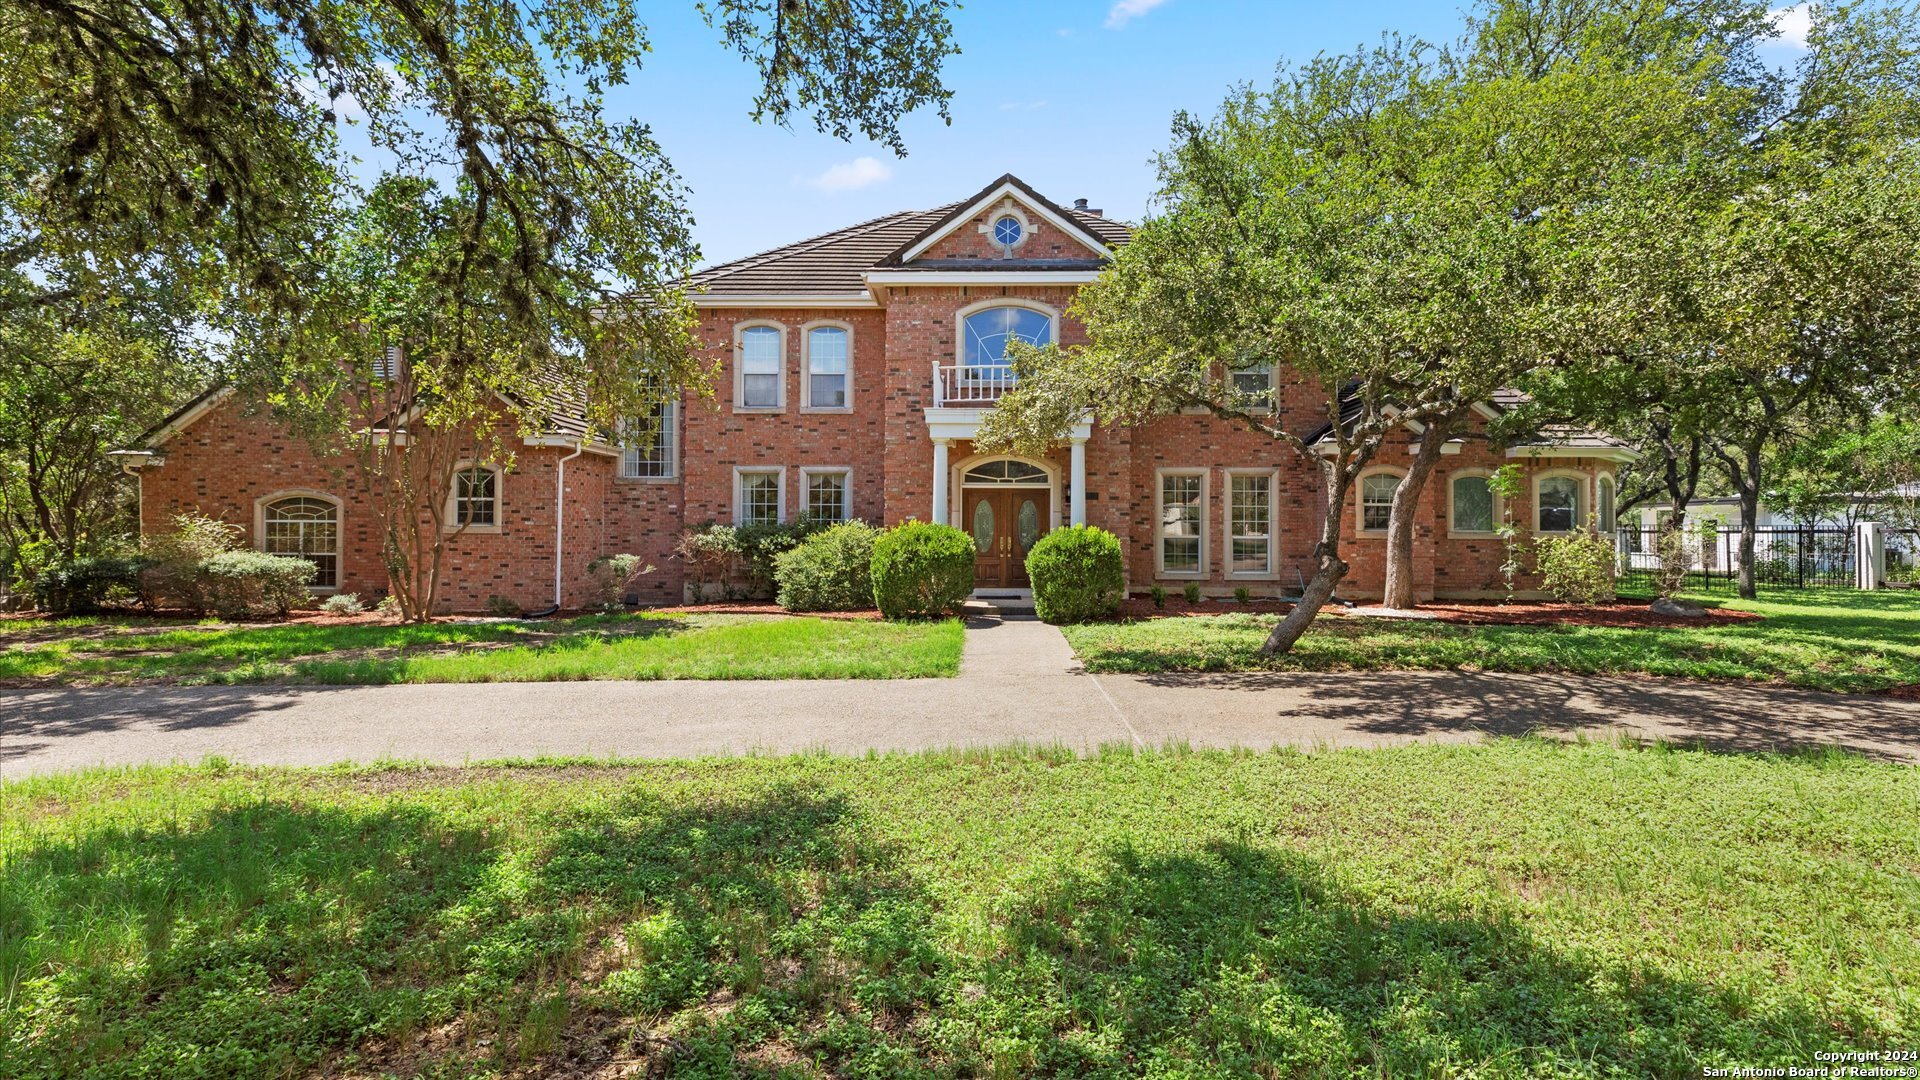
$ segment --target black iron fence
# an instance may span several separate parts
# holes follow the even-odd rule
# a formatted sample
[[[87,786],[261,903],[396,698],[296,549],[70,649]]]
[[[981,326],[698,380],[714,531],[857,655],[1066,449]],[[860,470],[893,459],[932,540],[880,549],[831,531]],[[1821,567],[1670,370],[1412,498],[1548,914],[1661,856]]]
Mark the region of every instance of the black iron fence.
[[[1827,527],[1819,528],[1764,528],[1754,530],[1754,574],[1757,585],[1789,588],[1852,587],[1855,583],[1855,535],[1852,529]],[[1682,534],[1688,588],[1709,590],[1737,584],[1743,545],[1743,530],[1709,528]],[[1617,539],[1621,583],[1652,586],[1661,567],[1660,545],[1661,531],[1653,529],[1622,529]],[[1920,536],[1903,536],[1904,573],[1911,579],[1913,560],[1920,557]],[[1888,579],[1894,579],[1893,536],[1888,537]]]
[[[1886,561],[1886,583],[1890,586],[1920,588],[1920,528],[1907,529],[1887,529],[1885,535]]]

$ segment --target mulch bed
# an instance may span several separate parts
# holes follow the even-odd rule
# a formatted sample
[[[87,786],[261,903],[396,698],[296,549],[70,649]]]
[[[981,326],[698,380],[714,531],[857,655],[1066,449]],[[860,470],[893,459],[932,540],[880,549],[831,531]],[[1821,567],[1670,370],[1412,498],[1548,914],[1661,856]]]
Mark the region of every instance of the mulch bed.
[[[1173,617],[1221,615],[1228,614],[1284,614],[1291,611],[1294,605],[1290,602],[1276,599],[1258,599],[1243,603],[1232,600],[1203,600],[1198,603],[1188,603],[1183,596],[1170,595],[1165,598],[1165,608],[1156,608],[1151,599],[1144,596],[1130,596],[1121,603],[1118,614],[1121,619],[1142,620]],[[1330,604],[1326,611],[1332,612],[1336,609]]]
[[[1434,616],[1432,621],[1473,625],[1525,625],[1634,628],[1721,625],[1761,620],[1765,617],[1756,612],[1728,609],[1708,609],[1704,615],[1694,618],[1662,615],[1651,612],[1646,603],[1627,601],[1587,606],[1548,602],[1455,602],[1419,604],[1417,611]]]
[[[687,614],[727,614],[799,616],[858,621],[877,621],[883,617],[878,609],[869,609],[848,611],[790,612],[776,604],[747,602],[731,603],[722,602],[694,605],[666,606],[644,609],[651,613],[672,615]]]
[[[1419,604],[1417,611],[1428,618],[1419,621],[1468,625],[1521,625],[1630,628],[1717,625],[1748,622],[1764,618],[1760,613],[1727,609],[1710,609],[1698,619],[1654,614],[1643,602],[1625,601],[1589,607],[1551,602],[1455,602]],[[1228,599],[1211,599],[1189,604],[1183,596],[1166,596],[1164,608],[1157,608],[1147,596],[1132,596],[1123,601],[1117,617],[1136,620],[1230,614],[1286,614],[1294,605],[1285,600],[1259,599],[1244,603]],[[1321,614],[1361,618],[1342,605],[1329,604]]]

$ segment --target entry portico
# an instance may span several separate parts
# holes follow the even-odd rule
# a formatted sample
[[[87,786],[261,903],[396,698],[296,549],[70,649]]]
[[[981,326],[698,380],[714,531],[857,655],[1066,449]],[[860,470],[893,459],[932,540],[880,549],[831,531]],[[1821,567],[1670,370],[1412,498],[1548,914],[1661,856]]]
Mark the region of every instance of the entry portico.
[[[971,448],[986,410],[980,407],[960,408],[938,406],[924,410],[933,451],[931,521],[939,525],[959,521],[961,478],[966,470],[993,458],[989,455],[969,455],[956,461],[951,454],[956,443]],[[1085,525],[1086,445],[1092,433],[1092,417],[1085,417],[1069,431],[1069,468],[1063,485],[1056,466],[1042,459],[1019,458],[1047,472],[1052,507],[1066,506],[1068,525]],[[1048,521],[1048,528],[1061,524],[1055,516]]]

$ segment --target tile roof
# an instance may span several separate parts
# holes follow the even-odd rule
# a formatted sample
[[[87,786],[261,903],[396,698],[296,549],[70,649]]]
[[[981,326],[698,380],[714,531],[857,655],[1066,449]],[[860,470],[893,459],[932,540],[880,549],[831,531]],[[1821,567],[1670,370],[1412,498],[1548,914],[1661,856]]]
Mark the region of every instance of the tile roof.
[[[1003,184],[1009,184],[1110,247],[1126,243],[1132,233],[1128,225],[1088,211],[1058,206],[1009,174],[994,181],[974,196],[930,209],[897,212],[694,272],[688,283],[709,295],[848,296],[866,291],[863,273],[880,266],[905,270],[976,270],[1001,273],[1011,269],[1043,270],[1098,269],[1099,260],[1020,260],[954,263],[931,259],[903,265],[900,256],[921,240],[953,224],[952,219]]]

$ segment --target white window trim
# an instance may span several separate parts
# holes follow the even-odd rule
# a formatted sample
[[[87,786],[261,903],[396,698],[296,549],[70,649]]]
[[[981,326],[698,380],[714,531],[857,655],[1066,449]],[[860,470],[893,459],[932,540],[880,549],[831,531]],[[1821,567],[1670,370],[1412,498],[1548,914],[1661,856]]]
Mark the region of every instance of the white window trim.
[[[504,469],[497,465],[468,460],[463,460],[456,463],[450,479],[442,528],[443,533],[488,534],[501,533],[505,512],[504,489]],[[458,487],[458,477],[461,472],[477,468],[492,472],[494,479],[494,522],[490,525],[460,525],[457,520]]]
[[[802,510],[810,510],[810,478],[815,475],[839,475],[843,477],[842,503],[841,515],[836,521],[848,521],[853,519],[853,469],[848,466],[806,466],[799,469],[799,505]]]
[[[275,491],[254,499],[252,537],[254,550],[265,553],[266,531],[266,509],[269,504],[286,499],[300,497],[317,499],[333,505],[336,531],[335,572],[336,585],[330,586],[307,585],[308,592],[316,594],[332,594],[340,591],[340,584],[346,578],[345,527],[344,499],[316,489],[296,488]]]
[[[767,319],[751,319],[735,324],[733,335],[733,412],[748,414],[773,414],[785,411],[787,398],[788,327],[778,321]],[[771,406],[749,406],[744,404],[744,335],[747,330],[762,327],[777,330],[780,339],[775,404]]]
[[[1211,506],[1210,491],[1211,469],[1202,467],[1169,467],[1155,469],[1153,535],[1155,574],[1157,578],[1201,580],[1208,578]],[[1193,571],[1168,571],[1165,566],[1164,553],[1164,478],[1169,476],[1198,476],[1201,481],[1200,493],[1201,505],[1198,520],[1200,532],[1198,550],[1198,569]]]
[[[1614,518],[1613,527],[1607,532],[1610,538],[1618,532],[1619,526],[1619,484],[1615,474],[1609,472],[1595,473],[1593,481],[1594,495],[1594,504],[1592,514],[1592,524],[1598,530],[1606,524],[1600,519],[1600,484],[1604,482],[1612,489],[1613,514]]]
[[[1447,534],[1449,538],[1478,539],[1493,538],[1499,535],[1498,530],[1504,515],[1504,500],[1498,492],[1492,490],[1491,480],[1494,475],[1494,470],[1482,468],[1463,468],[1449,471],[1446,475],[1447,501]],[[1455,527],[1454,484],[1456,480],[1469,477],[1480,477],[1488,480],[1491,503],[1492,528],[1484,531],[1459,529]]]
[[[1236,375],[1264,369],[1267,373],[1269,386],[1267,404],[1265,410],[1255,410],[1257,416],[1261,411],[1268,415],[1278,414],[1278,363],[1271,361],[1266,363],[1228,369],[1226,385],[1229,391],[1235,391],[1233,380]]]
[[[668,458],[668,473],[663,476],[647,476],[629,475],[626,471],[626,447],[622,443],[620,456],[615,471],[615,479],[622,482],[653,484],[666,484],[679,483],[681,479],[682,453],[680,416],[683,411],[680,398],[677,396],[663,404],[671,406],[671,417],[667,424],[671,428],[670,451]]]
[[[1223,531],[1222,562],[1225,577],[1234,580],[1273,580],[1278,578],[1278,499],[1280,487],[1280,471],[1276,469],[1250,468],[1229,468],[1224,470],[1226,482],[1223,504]],[[1268,495],[1267,554],[1268,569],[1263,572],[1235,571],[1233,561],[1233,478],[1237,476],[1263,476],[1269,479]]]
[[[1355,523],[1356,537],[1363,539],[1382,539],[1388,536],[1390,530],[1386,528],[1370,529],[1365,527],[1365,482],[1368,478],[1381,475],[1390,475],[1400,481],[1407,475],[1404,469],[1392,466],[1374,466],[1365,470],[1355,479],[1353,493],[1355,508]]]
[[[958,309],[953,316],[953,352],[951,363],[958,367],[966,367],[966,323],[968,318],[985,310],[1007,307],[1023,308],[1046,316],[1050,322],[1049,336],[1051,344],[1060,345],[1061,314],[1059,309],[1041,302],[1018,297],[997,296],[978,301]]]
[[[777,473],[777,522],[785,523],[790,520],[787,510],[787,467],[766,465],[733,467],[733,480],[732,484],[733,504],[732,522],[736,527],[745,524],[743,479],[746,473]]]
[[[1552,469],[1538,473],[1533,478],[1532,514],[1528,523],[1530,533],[1537,535],[1564,536],[1581,531],[1590,524],[1593,507],[1591,475],[1583,471],[1570,469]],[[1568,530],[1543,530],[1539,528],[1540,518],[1542,486],[1544,481],[1554,478],[1570,478],[1578,481],[1573,528]]]
[[[851,323],[835,319],[820,319],[805,323],[800,327],[801,355],[800,361],[801,403],[800,412],[805,413],[844,414],[854,412],[855,329]],[[812,375],[810,367],[811,336],[813,331],[822,328],[835,328],[845,331],[847,344],[846,397],[847,404],[843,406],[816,406],[811,403]]]

